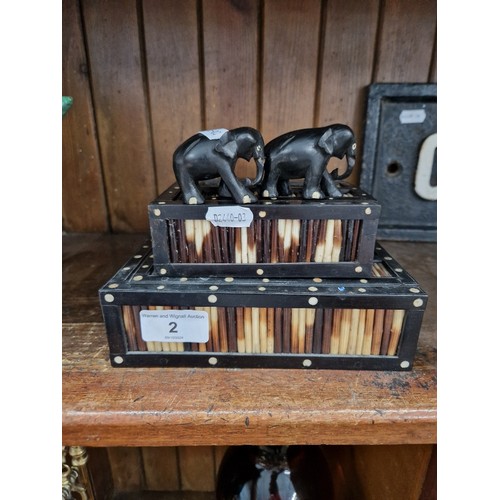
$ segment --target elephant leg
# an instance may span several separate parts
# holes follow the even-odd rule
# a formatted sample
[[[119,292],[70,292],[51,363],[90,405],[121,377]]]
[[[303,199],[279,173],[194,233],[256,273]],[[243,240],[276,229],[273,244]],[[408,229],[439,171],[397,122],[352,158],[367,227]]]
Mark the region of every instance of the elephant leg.
[[[303,196],[304,199],[324,199],[325,195],[320,186],[320,180],[321,176],[317,172],[323,171],[323,167],[319,168],[313,165],[307,169],[306,174],[304,179]]]
[[[280,178],[280,165],[274,162],[268,161],[266,163],[265,169],[268,174],[264,183],[262,190],[262,196],[265,198],[278,198],[278,192],[277,185]]]
[[[181,190],[183,198],[185,204],[203,204],[205,201],[199,189],[194,180],[190,174],[187,168],[181,165],[175,165],[174,170],[175,176]]]
[[[218,192],[218,196],[222,198],[230,198],[233,196],[232,195],[224,181],[221,180],[219,185]]]
[[[322,186],[328,194],[329,197],[336,198],[343,197],[341,192],[336,185],[328,171],[325,170],[322,176],[321,181]]]
[[[280,179],[278,182],[278,191],[281,196],[285,196],[288,197],[292,196],[292,192],[290,188],[289,180],[287,179]]]
[[[238,180],[233,171],[230,165],[224,165],[219,171],[222,181],[225,185],[227,189],[231,194],[234,200],[238,203],[246,204],[247,203],[252,203],[257,201],[257,197],[250,191]]]

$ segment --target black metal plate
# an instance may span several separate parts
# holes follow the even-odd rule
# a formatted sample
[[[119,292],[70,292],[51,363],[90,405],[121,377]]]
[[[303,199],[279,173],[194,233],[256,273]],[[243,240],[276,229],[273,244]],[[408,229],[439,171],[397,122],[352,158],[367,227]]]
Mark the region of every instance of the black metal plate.
[[[435,143],[437,136],[437,84],[374,84],[369,87],[360,187],[375,197],[382,206],[378,229],[377,237],[383,239],[419,241],[436,241],[437,235],[437,163]],[[426,193],[422,196],[416,193],[422,189],[415,185],[417,174],[422,177]],[[423,155],[422,151],[428,151],[427,156]]]

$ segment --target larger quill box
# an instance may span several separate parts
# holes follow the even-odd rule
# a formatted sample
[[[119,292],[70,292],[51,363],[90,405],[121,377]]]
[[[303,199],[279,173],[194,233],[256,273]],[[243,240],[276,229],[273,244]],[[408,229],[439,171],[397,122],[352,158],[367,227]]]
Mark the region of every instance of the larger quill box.
[[[309,279],[162,277],[153,272],[151,247],[147,242],[99,291],[109,343],[111,364],[116,367],[140,367],[151,366],[314,368],[351,369],[411,370],[422,320],[428,297],[416,281],[377,243],[370,279]]]
[[[313,200],[302,199],[300,186],[292,186],[293,196],[274,199],[262,199],[255,203],[239,206],[232,201],[217,197],[217,187],[205,188],[206,203],[201,205],[187,205],[183,203],[178,186],[173,185],[149,205],[148,209],[153,247],[155,272],[165,276],[190,276],[289,277],[369,277],[381,207],[371,196],[356,187],[344,183],[339,186],[344,196],[335,199]]]

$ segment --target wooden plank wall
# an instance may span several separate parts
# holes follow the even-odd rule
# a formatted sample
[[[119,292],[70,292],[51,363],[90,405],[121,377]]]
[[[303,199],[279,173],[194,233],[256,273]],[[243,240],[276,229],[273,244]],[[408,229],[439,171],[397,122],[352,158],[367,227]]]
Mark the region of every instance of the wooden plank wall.
[[[168,447],[146,448],[107,448],[112,480],[115,492],[129,492],[150,491],[173,492],[187,491],[206,492],[215,492],[217,470],[227,447],[218,447],[200,446],[198,447]]]
[[[373,82],[436,82],[436,0],[212,0],[63,0],[62,93],[74,97],[74,105],[63,119],[62,212],[64,230],[68,232],[148,232],[147,204],[174,181],[171,159],[176,146],[199,130],[221,127],[252,126],[260,129],[266,141],[289,130],[332,123],[348,123],[355,131],[361,147],[366,86]],[[245,163],[237,167],[240,175],[252,175],[255,166]],[[360,160],[350,182],[358,183]]]
[[[437,447],[431,444],[419,445],[351,446],[323,446],[323,452],[330,466],[331,476],[335,492],[333,500],[381,500],[428,500],[435,499],[435,470],[428,471]],[[131,492],[215,492],[217,472],[227,447],[196,447],[124,448],[107,448],[111,473],[107,483],[112,482],[115,493]],[[98,476],[99,471],[95,470],[93,476]]]

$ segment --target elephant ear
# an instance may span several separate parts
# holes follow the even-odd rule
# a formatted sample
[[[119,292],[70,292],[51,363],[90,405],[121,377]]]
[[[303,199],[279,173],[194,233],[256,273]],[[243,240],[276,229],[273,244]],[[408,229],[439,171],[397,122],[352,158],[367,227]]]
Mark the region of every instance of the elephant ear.
[[[222,154],[231,159],[235,157],[237,153],[237,144],[229,130],[228,132],[224,133],[219,140],[217,144],[214,149],[218,152]]]
[[[328,155],[332,155],[334,150],[334,136],[332,131],[330,127],[326,129],[326,130],[320,138],[318,142],[318,146],[322,148]]]

